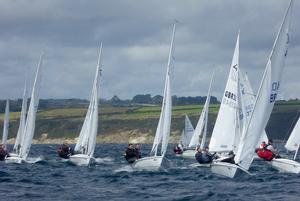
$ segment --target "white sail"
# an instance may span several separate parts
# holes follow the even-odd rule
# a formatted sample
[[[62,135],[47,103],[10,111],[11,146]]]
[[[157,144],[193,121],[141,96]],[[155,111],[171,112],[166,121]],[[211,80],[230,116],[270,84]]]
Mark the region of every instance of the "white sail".
[[[211,151],[220,152],[228,151],[233,150],[235,138],[237,130],[236,127],[237,123],[237,119],[238,111],[237,113],[238,105],[238,84],[239,62],[239,35],[238,33],[235,49],[229,74],[228,79],[223,97],[219,111],[210,141],[209,147]]]
[[[101,43],[96,71],[91,94],[90,102],[86,116],[77,142],[74,150],[88,156],[92,157],[93,155],[96,143],[96,139],[98,126],[98,95],[100,83],[101,61],[102,47],[102,43]]]
[[[253,160],[255,147],[260,139],[265,128],[269,118],[275,102],[277,96],[283,68],[288,49],[289,39],[289,29],[290,25],[291,17],[292,6],[293,0],[292,0],[288,8],[281,26],[276,39],[265,70],[257,95],[253,110],[250,117],[249,123],[241,140],[241,143],[235,159],[239,166],[247,170],[248,170]]]
[[[167,69],[165,85],[164,90],[164,95],[162,104],[162,108],[159,121],[154,140],[151,152],[151,155],[157,156],[157,152],[158,146],[161,142],[162,143],[161,148],[161,154],[163,157],[166,152],[169,140],[170,131],[171,123],[172,107],[171,86],[171,68],[173,68],[174,64],[174,60],[175,60],[173,55],[174,49],[174,40],[175,36],[176,24],[174,24],[171,43],[169,54]]]
[[[180,139],[180,143],[184,146],[182,147],[186,147],[188,146],[191,139],[193,135],[194,131],[193,125],[192,125],[190,120],[188,116],[186,114],[185,116],[185,127],[182,132],[181,138]]]
[[[253,110],[255,101],[255,95],[253,91],[252,87],[248,78],[247,74],[240,71],[240,75],[242,74],[242,76],[240,76],[240,82],[239,83],[240,89],[239,91],[241,100],[240,109],[240,125],[241,127],[240,132],[244,134],[247,127],[249,122],[250,116]],[[266,133],[264,129],[263,132],[263,133],[261,138],[256,146],[257,147],[259,147],[262,142],[263,141],[268,142],[268,138]]]
[[[297,151],[300,145],[300,117],[299,117],[297,122],[288,140],[285,145],[285,148],[290,151]]]
[[[31,146],[34,133],[35,127],[36,114],[39,102],[39,95],[41,80],[41,69],[43,58],[43,53],[41,53],[41,54],[37,69],[33,86],[30,103],[27,117],[23,135],[21,142],[22,142],[19,154],[19,157],[23,159],[24,161],[27,157]]]
[[[27,92],[28,94],[27,85],[27,78],[26,78],[24,90],[23,94],[22,107],[21,111],[19,127],[18,130],[15,143],[14,148],[13,147],[14,152],[18,154],[19,152],[20,147],[22,143],[21,141],[23,138],[24,129],[25,129],[27,106]]]
[[[192,138],[189,144],[189,147],[195,147],[198,145],[200,145],[200,148],[203,148],[206,140],[207,129],[208,113],[209,106],[210,100],[211,87],[214,75],[214,72],[210,81],[207,97],[198,121]],[[200,138],[202,134],[203,132],[203,136],[201,142],[200,144],[200,139]]]
[[[9,127],[9,100],[7,100],[6,103],[5,111],[5,115],[3,129],[2,143],[6,151],[7,147],[6,148],[7,144],[8,131]]]

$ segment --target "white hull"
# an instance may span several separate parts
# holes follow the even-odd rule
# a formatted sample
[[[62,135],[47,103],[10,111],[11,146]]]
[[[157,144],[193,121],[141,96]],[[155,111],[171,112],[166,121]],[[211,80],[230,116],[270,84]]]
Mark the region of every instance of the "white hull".
[[[213,162],[211,165],[211,171],[216,174],[224,176],[231,178],[235,178],[234,177],[236,173],[237,169],[239,169],[239,167],[237,165],[229,163],[223,162]]]
[[[87,155],[81,154],[77,154],[70,156],[69,161],[73,164],[79,166],[88,166],[90,162],[91,157]]]
[[[185,150],[184,152],[183,150],[182,157],[186,159],[191,159],[195,160],[195,158],[196,150]]]
[[[150,170],[154,171],[159,169],[161,165],[163,157],[161,156],[154,156],[152,157],[147,157],[139,159],[133,163],[133,167],[134,169],[143,170]]]
[[[300,172],[300,163],[297,162],[293,160],[281,158],[277,158],[279,159],[273,159],[273,160],[269,162],[273,168],[274,168],[281,172],[294,173],[299,174]]]
[[[207,164],[194,163],[189,165],[189,166],[193,168],[197,167],[200,168],[207,168],[211,167],[211,166],[210,162],[209,164]]]
[[[14,156],[10,155],[12,156],[6,158],[5,161],[5,163],[13,163],[22,164],[20,163],[24,162],[24,160],[16,155]]]

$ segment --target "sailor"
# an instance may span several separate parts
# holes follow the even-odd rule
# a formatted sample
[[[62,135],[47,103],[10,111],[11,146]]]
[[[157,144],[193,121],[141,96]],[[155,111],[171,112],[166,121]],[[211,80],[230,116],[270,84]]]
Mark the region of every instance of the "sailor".
[[[235,155],[233,151],[231,151],[227,154],[229,155],[224,159],[220,161],[223,162],[225,162],[235,164],[235,163],[234,159]]]
[[[174,150],[175,154],[182,154],[183,151],[183,147],[181,143],[179,143],[179,144],[175,146],[173,152]]]
[[[68,159],[72,154],[73,156],[73,149],[69,146],[68,142],[65,141],[58,149],[57,152],[59,156],[60,157],[66,159]]]
[[[269,139],[268,142],[267,146],[266,144],[266,149],[272,152],[275,158],[280,158],[279,154],[278,153],[275,148],[274,148],[272,139]]]
[[[213,159],[215,154],[211,154],[209,151],[209,148],[207,147],[204,148],[206,149],[201,150],[200,147],[197,147],[197,153],[195,155],[196,160],[201,164],[204,164],[211,163]]]
[[[124,156],[126,160],[130,163],[131,163],[135,162],[138,158],[138,155],[136,150],[133,145],[134,144],[129,143],[131,144],[128,144],[128,148],[125,151],[125,152]]]
[[[138,159],[142,158],[141,153],[141,149],[140,144],[136,144],[135,147],[136,152],[137,156],[137,160]]]
[[[272,140],[269,140],[268,144],[267,144],[263,141],[259,149],[258,147],[255,151],[257,153],[258,157],[259,157],[267,161],[271,161],[275,156],[275,150],[273,146],[272,145]]]
[[[4,161],[6,157],[10,156],[9,155],[7,151],[6,151],[4,146],[2,145],[4,144],[0,144],[0,161]]]

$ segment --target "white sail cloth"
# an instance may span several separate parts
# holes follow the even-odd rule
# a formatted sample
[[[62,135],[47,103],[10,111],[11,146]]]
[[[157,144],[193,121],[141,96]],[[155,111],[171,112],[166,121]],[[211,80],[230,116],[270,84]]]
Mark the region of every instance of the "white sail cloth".
[[[188,147],[189,144],[193,135],[194,131],[193,125],[192,125],[190,120],[188,116],[186,114],[185,117],[185,126],[182,132],[182,134],[180,138],[180,142],[183,146],[184,147]]]
[[[96,71],[92,89],[89,107],[82,127],[74,150],[88,156],[92,157],[95,149],[97,132],[98,126],[98,96],[100,84],[101,61],[102,47],[102,43],[101,43]]]
[[[285,15],[284,20],[280,28],[265,70],[256,98],[253,111],[251,115],[249,123],[242,137],[241,141],[235,160],[238,164],[240,166],[248,170],[252,162],[254,156],[254,152],[255,148],[259,141],[265,128],[269,118],[274,105],[280,84],[281,77],[284,64],[287,53],[289,41],[289,30],[291,18],[293,0],[292,0],[289,6]]]
[[[239,63],[239,35],[238,35],[230,69],[230,71],[221,104],[219,111],[213,131],[210,142],[209,147],[211,151],[216,152],[224,152],[228,151],[233,150],[236,136],[236,133],[239,131],[235,128],[237,127],[238,103],[238,85]]]
[[[297,122],[288,140],[285,145],[285,148],[290,151],[295,151],[299,149],[300,143],[300,117],[299,117]]]
[[[4,123],[3,130],[2,143],[4,147],[5,151],[7,149],[6,145],[7,146],[8,131],[9,127],[9,100],[6,101],[5,114]]]

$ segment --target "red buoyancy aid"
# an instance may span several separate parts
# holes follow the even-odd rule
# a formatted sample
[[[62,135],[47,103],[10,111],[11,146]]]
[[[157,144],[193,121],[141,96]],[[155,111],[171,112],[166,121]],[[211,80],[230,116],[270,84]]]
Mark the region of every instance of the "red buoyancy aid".
[[[256,151],[258,156],[263,159],[267,161],[271,161],[274,157],[275,156],[272,151],[265,149],[257,149]]]

